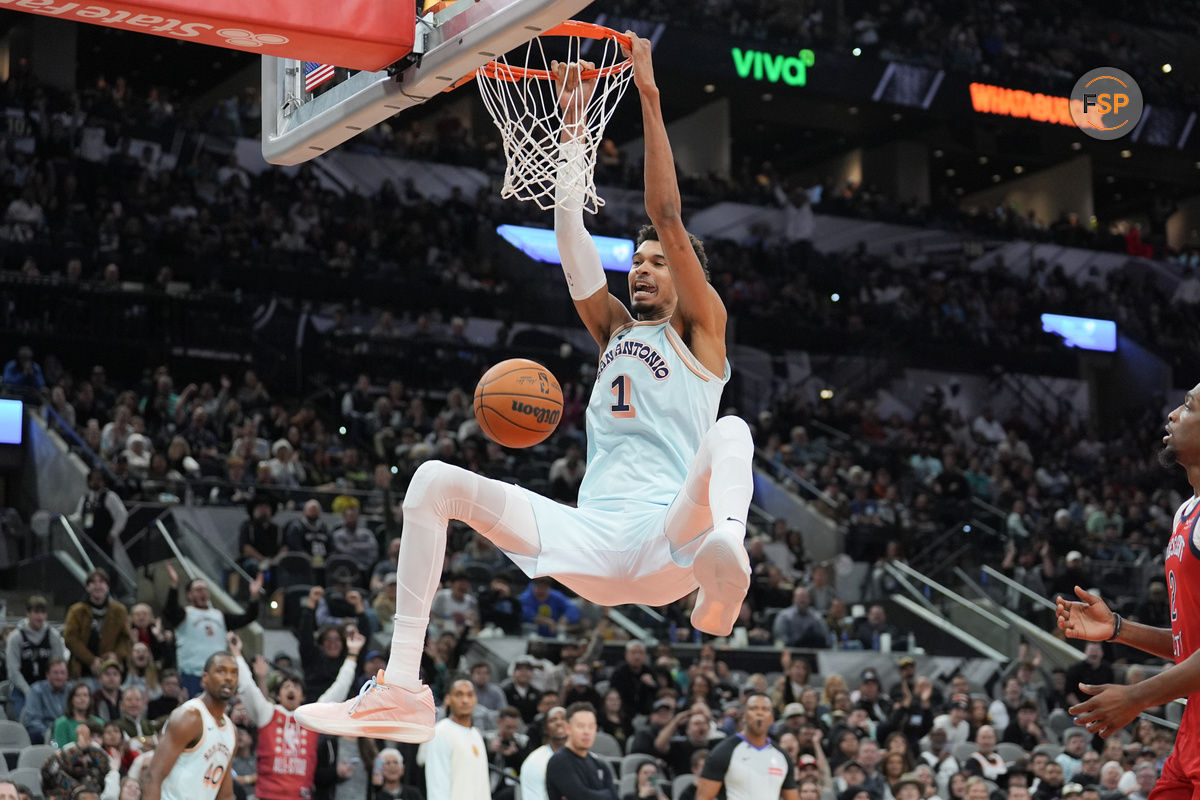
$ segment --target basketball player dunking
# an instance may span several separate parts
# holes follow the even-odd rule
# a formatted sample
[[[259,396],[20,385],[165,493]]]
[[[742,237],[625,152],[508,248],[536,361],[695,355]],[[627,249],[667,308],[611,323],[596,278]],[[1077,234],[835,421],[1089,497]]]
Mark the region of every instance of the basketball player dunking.
[[[725,356],[726,309],[706,277],[703,246],[683,228],[673,157],[661,113],[648,42],[631,33],[634,79],[640,93],[645,135],[646,210],[653,225],[640,231],[628,280],[633,316],[609,291],[596,247],[583,226],[582,212],[555,211],[555,226],[564,272],[579,315],[603,351],[586,415],[589,457],[576,508],[561,505],[525,489],[431,460],[416,471],[405,497],[393,639],[387,669],[350,702],[305,704],[295,712],[302,725],[322,733],[420,742],[432,738],[435,715],[431,693],[417,675],[433,597],[439,585],[449,519],[461,520],[499,547],[530,576],[551,575],[593,603],[610,606],[625,603],[668,604],[700,588],[691,623],[699,630],[720,636],[730,633],[749,584],[749,565],[743,542],[752,486],[752,442],[747,424],[735,416],[716,420],[719,399],[730,372]],[[559,151],[588,146],[577,139],[577,116],[595,82],[580,80],[580,65],[554,64],[567,126]],[[583,175],[571,171],[569,153],[560,152],[559,198],[582,191]]]
[[[1117,733],[1136,718],[1141,711],[1185,696],[1189,700],[1172,751],[1150,796],[1154,800],[1191,800],[1200,789],[1200,653],[1200,480],[1200,384],[1187,393],[1182,404],[1169,414],[1159,460],[1165,467],[1178,462],[1185,470],[1195,494],[1178,509],[1166,552],[1165,569],[1170,599],[1171,628],[1159,628],[1125,620],[1110,610],[1102,600],[1077,586],[1075,590],[1082,603],[1058,598],[1058,625],[1069,637],[1093,641],[1115,641],[1176,662],[1176,666],[1146,680],[1130,685],[1080,685],[1080,691],[1093,696],[1069,709],[1077,724],[1106,739]]]
[[[170,714],[151,762],[143,793],[144,800],[227,800],[233,797],[233,783],[229,767],[236,742],[235,727],[225,712],[238,687],[238,665],[229,652],[220,651],[207,658],[201,678],[202,693],[200,697],[187,701]]]

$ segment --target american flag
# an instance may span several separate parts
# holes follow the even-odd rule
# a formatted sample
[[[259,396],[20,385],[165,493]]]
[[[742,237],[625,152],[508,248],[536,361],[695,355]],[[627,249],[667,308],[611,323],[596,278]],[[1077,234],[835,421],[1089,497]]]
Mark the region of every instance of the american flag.
[[[333,65],[304,61],[305,82],[304,91],[311,92],[320,85],[333,77],[335,68]]]

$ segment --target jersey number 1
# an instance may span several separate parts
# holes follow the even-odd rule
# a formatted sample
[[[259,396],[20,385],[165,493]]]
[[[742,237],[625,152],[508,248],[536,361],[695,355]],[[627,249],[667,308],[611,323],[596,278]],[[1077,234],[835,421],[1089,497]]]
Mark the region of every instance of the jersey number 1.
[[[636,409],[628,402],[631,397],[631,379],[625,375],[618,375],[611,384],[611,391],[617,399],[609,408],[613,416],[620,418],[633,418],[636,414]]]

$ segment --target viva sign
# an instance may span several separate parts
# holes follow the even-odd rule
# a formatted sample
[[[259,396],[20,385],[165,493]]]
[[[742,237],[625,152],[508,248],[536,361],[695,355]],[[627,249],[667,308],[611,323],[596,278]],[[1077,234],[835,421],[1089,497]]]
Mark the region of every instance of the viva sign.
[[[815,64],[815,53],[809,49],[803,49],[795,56],[778,55],[752,50],[745,50],[735,47],[730,49],[736,72],[740,78],[773,83],[781,82],[790,86],[804,86],[807,82],[807,69]]]

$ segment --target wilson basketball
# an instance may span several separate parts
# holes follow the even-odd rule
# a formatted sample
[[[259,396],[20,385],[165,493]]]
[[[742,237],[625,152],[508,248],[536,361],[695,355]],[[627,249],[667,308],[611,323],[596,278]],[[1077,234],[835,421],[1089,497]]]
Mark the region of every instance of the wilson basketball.
[[[534,361],[517,358],[500,362],[489,369],[479,381],[474,394],[474,409],[477,421],[487,435],[502,446],[513,448],[525,448],[542,442],[554,431],[561,417],[563,402],[561,387],[550,371]]]

